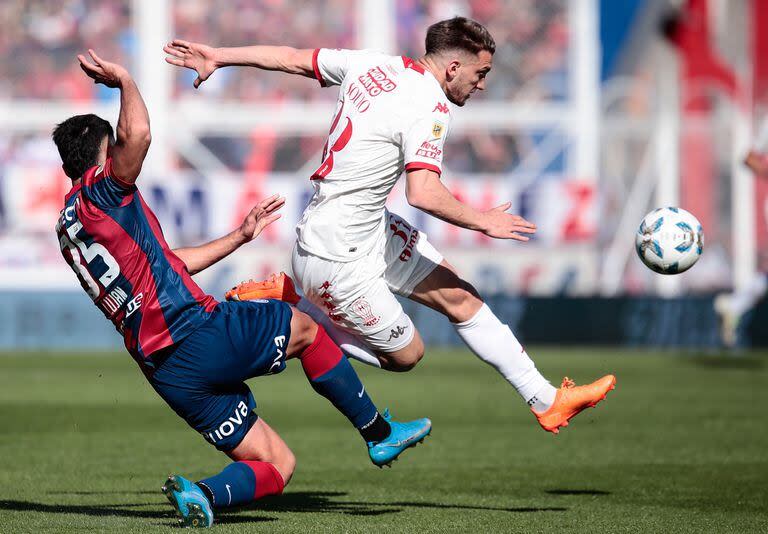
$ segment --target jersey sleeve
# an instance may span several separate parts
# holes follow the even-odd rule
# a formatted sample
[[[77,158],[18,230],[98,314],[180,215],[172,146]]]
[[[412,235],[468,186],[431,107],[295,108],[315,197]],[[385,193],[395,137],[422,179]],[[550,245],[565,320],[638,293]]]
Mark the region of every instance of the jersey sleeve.
[[[450,121],[450,115],[444,111],[445,107],[437,106],[431,113],[422,114],[412,121],[403,132],[403,147],[405,168],[406,172],[421,169],[431,170],[440,175],[442,171],[443,152],[445,140],[448,134],[448,129]]]
[[[312,61],[313,68],[315,76],[322,87],[341,84],[351,68],[368,60],[372,56],[381,54],[374,50],[363,50],[331,49],[321,48],[314,50]]]
[[[132,195],[137,189],[135,185],[122,181],[119,177],[115,176],[112,170],[112,161],[110,157],[103,166],[95,167],[87,171],[83,177],[82,186],[83,195],[95,205],[102,209],[119,207],[123,202],[125,198]]]

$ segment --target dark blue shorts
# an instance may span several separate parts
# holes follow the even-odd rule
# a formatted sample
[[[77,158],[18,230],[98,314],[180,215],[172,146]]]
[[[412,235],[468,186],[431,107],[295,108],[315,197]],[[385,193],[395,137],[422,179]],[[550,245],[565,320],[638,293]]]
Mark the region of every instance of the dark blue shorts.
[[[175,412],[219,450],[230,451],[239,444],[256,421],[254,397],[245,382],[249,378],[282,372],[285,367],[285,355],[290,335],[291,307],[284,302],[273,300],[219,303],[208,321],[171,349],[149,379],[153,387]]]

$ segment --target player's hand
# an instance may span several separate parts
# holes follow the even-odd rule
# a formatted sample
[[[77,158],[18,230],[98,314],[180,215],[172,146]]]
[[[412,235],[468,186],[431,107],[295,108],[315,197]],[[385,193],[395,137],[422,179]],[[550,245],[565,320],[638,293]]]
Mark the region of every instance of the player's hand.
[[[100,83],[108,87],[114,88],[121,87],[123,83],[126,79],[130,79],[130,75],[126,69],[119,64],[108,62],[99,57],[91,48],[88,52],[94,63],[89,62],[84,55],[80,54],[77,57],[80,63],[81,68],[96,84]]]
[[[268,226],[280,218],[281,214],[276,212],[285,204],[285,198],[276,194],[259,202],[249,213],[244,220],[239,230],[244,244],[254,239]]]
[[[523,234],[533,234],[536,230],[536,225],[517,215],[510,214],[506,212],[511,206],[511,202],[507,202],[483,213],[484,217],[484,224],[481,231],[485,234],[491,237],[501,239],[512,239],[520,241],[529,241],[530,238]]]
[[[756,176],[764,177],[768,176],[768,157],[764,154],[763,154],[751,149],[745,158],[744,163]]]
[[[217,64],[215,59],[216,49],[206,45],[198,43],[193,43],[179,39],[175,39],[164,46],[164,50],[169,56],[165,58],[166,62],[173,65],[190,69],[195,71],[199,75],[194,82],[194,87],[198,88],[202,82],[208,79],[213,72],[217,69]]]

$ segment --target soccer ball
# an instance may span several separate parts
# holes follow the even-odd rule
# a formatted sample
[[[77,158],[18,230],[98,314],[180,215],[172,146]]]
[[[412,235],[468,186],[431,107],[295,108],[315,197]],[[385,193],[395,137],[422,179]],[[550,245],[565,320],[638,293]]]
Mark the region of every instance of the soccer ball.
[[[685,271],[694,265],[701,255],[703,250],[704,235],[702,227],[698,220],[689,212],[677,207],[658,208],[647,214],[641,223],[636,235],[636,252],[645,265],[654,271],[661,274],[677,274]]]

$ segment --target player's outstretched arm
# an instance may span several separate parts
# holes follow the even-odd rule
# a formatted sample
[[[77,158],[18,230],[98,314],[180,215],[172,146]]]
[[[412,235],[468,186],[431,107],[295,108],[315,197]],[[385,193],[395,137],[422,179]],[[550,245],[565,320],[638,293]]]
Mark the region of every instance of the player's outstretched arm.
[[[112,160],[112,169],[116,177],[127,183],[134,183],[139,175],[151,141],[149,118],[146,106],[133,79],[126,69],[120,65],[103,60],[90,48],[89,53],[94,63],[89,62],[84,55],[77,55],[82,70],[97,83],[120,90],[120,111],[117,125],[115,146],[110,149]]]
[[[216,48],[200,43],[194,43],[179,39],[175,39],[163,47],[167,55],[166,62],[176,66],[187,68],[196,71],[198,76],[194,82],[194,87],[197,88],[219,68],[229,66],[248,66],[268,70],[275,70],[310,77],[314,77],[312,58],[314,50],[308,49],[297,49],[285,46],[254,46],[230,48]]]
[[[451,224],[465,228],[481,232],[491,237],[502,239],[512,239],[526,242],[530,238],[522,234],[531,234],[536,232],[536,225],[519,216],[510,214],[505,211],[510,208],[511,203],[506,203],[487,211],[479,211],[459,201],[445,186],[436,172],[426,169],[420,169],[407,172],[406,193],[409,204]]]
[[[220,238],[196,247],[175,249],[174,253],[184,262],[190,274],[196,274],[224,258],[244,244],[253,240],[269,225],[277,220],[282,216],[278,212],[285,202],[285,198],[278,195],[274,195],[259,202],[248,214],[239,228]]]

